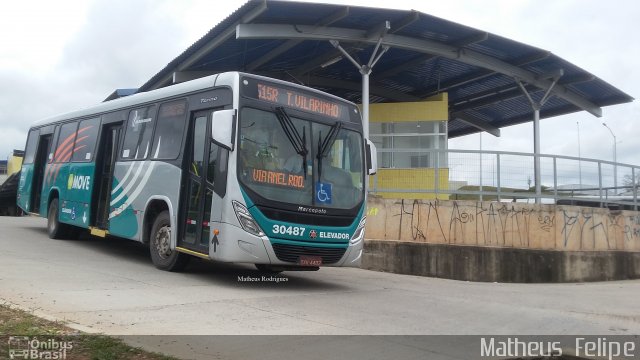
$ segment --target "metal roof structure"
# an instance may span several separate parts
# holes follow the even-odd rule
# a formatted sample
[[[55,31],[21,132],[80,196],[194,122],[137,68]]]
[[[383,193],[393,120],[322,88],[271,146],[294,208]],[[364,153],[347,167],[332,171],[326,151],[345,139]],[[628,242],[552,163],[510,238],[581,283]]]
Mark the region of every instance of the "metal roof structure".
[[[134,94],[139,90],[136,88],[128,88],[126,89],[117,89],[104,100],[103,99],[104,102],[109,101],[116,99]]]
[[[224,71],[244,71],[301,83],[328,92],[357,103],[362,103],[361,73],[353,62],[371,64],[376,57],[369,84],[371,102],[419,101],[442,92],[448,92],[450,116],[448,130],[451,138],[484,130],[497,135],[500,127],[533,121],[532,103],[544,103],[539,112],[540,119],[584,110],[601,117],[601,107],[633,101],[632,97],[577,66],[547,51],[496,35],[416,11],[397,10],[341,5],[272,0],[250,0],[206,34],[140,87],[139,92],[165,87],[174,83]]]

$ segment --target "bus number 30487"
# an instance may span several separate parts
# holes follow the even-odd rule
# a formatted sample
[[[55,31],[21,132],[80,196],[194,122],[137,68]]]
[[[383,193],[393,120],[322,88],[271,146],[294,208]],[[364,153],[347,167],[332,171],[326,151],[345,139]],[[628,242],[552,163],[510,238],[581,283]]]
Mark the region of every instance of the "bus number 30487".
[[[305,233],[306,228],[302,227],[290,226],[279,225],[275,224],[277,225],[273,225],[272,232],[275,234],[284,234],[298,236],[304,236],[304,231]]]

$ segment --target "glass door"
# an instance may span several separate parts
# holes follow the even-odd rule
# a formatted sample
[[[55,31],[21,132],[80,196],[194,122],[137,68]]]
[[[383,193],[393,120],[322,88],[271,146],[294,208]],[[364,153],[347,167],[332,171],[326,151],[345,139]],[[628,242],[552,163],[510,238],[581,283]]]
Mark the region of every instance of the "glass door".
[[[111,124],[103,126],[100,141],[100,152],[96,158],[96,166],[97,182],[94,188],[93,203],[97,205],[95,212],[91,211],[92,224],[101,229],[108,229],[110,204],[115,164],[117,156],[119,140],[122,124]]]
[[[44,135],[40,137],[35,158],[31,202],[29,209],[31,212],[38,213],[40,212],[40,206],[42,190],[44,179],[45,168],[47,163],[47,155],[50,151],[51,135]],[[42,210],[46,213],[47,209]]]
[[[178,242],[178,246],[202,253],[208,254],[209,245],[211,209],[213,198],[213,175],[217,155],[215,151],[211,151],[212,147],[217,148],[211,142],[211,131],[210,127],[211,111],[194,113],[190,122],[189,144],[187,165],[188,169],[185,169],[186,177],[183,201],[183,212],[184,230]]]

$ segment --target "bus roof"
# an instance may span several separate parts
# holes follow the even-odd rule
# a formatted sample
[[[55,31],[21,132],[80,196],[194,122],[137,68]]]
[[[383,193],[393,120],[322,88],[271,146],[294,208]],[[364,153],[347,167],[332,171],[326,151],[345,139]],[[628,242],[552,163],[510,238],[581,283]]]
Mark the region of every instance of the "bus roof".
[[[147,92],[144,92],[129,96],[105,102],[79,110],[61,114],[40,120],[32,124],[33,128],[39,127],[67,120],[87,117],[133,106],[179,95],[198,91],[213,87],[218,74],[187,82]]]
[[[276,83],[279,83],[313,92],[318,93],[355,106],[352,102],[322,91],[281,80],[252,74],[237,72],[226,72],[205,77],[169,86],[108,101],[79,110],[61,114],[34,122],[31,127],[36,128],[68,120],[75,119],[85,118],[106,113],[117,110],[152,102],[159,100],[196,92],[213,88],[216,86],[231,85],[231,81],[225,79],[234,78],[239,78],[239,76],[248,76]],[[219,78],[225,83],[223,84],[217,79]]]

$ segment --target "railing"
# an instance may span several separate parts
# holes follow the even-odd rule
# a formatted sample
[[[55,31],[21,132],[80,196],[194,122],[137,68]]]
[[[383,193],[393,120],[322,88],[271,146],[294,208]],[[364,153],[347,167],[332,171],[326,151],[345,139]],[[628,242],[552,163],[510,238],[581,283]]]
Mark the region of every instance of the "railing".
[[[371,176],[369,192],[381,195],[392,193],[407,198],[426,197],[468,200],[535,202],[538,197],[542,203],[572,204],[638,210],[638,190],[640,179],[640,166],[591,159],[543,154],[539,155],[542,191],[540,195],[535,193],[534,172],[534,155],[529,153],[463,150],[392,149],[394,150],[378,150],[378,159],[382,153],[393,153],[400,157],[408,158],[427,155],[435,161],[435,168],[425,168],[421,176],[415,169],[407,170],[408,175],[396,180],[385,178],[385,172],[390,173],[390,169],[380,168],[378,174]],[[396,178],[400,169],[393,169],[393,173]],[[425,181],[425,177],[429,177],[429,181]]]

